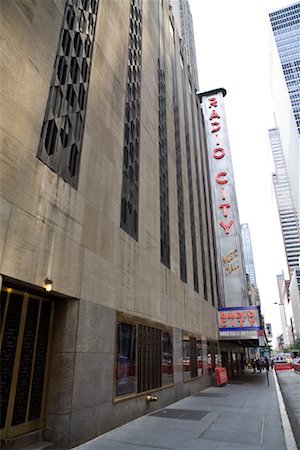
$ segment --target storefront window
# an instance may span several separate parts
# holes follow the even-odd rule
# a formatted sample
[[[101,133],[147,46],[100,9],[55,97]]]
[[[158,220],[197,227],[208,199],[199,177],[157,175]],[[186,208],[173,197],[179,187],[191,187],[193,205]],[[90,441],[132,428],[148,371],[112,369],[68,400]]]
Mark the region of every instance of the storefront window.
[[[203,373],[203,366],[202,347],[202,343],[201,339],[197,339],[196,343],[197,349],[197,362],[198,376],[202,375]]]
[[[185,335],[183,337],[183,379],[186,380],[192,378],[198,377],[198,357],[196,341],[196,337],[193,337]]]
[[[118,323],[117,350],[116,382],[116,396],[126,395],[135,392],[136,378],[136,370],[135,366],[136,352],[136,328],[134,324]]]
[[[163,348],[162,355],[162,384],[164,385],[173,383],[173,359],[172,340],[172,336],[167,332],[163,332],[162,339],[162,350]]]
[[[133,394],[137,394],[159,388],[173,383],[173,357],[172,336],[171,332],[147,324],[141,323],[133,318],[129,321],[133,323],[122,322],[121,316],[117,326],[116,361],[115,397],[119,397]]]
[[[190,373],[191,371],[190,352],[190,340],[189,336],[183,336],[183,378],[184,380],[192,378]]]
[[[214,372],[215,366],[215,362],[214,343],[210,342],[208,342],[207,345],[207,363],[208,373],[211,374]]]

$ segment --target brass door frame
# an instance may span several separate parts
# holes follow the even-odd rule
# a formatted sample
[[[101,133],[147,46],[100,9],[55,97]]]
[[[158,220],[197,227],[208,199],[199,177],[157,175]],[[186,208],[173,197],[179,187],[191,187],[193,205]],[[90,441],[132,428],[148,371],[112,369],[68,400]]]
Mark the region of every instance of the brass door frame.
[[[20,318],[16,348],[12,371],[12,378],[9,393],[5,425],[0,431],[0,436],[1,440],[7,440],[14,437],[43,427],[47,388],[48,384],[48,374],[49,370],[54,314],[54,302],[50,299],[23,291],[6,287],[2,287],[2,292],[7,292],[6,302],[3,317],[3,324],[0,335],[0,349],[2,345],[8,308],[11,293],[17,294],[23,296],[23,303]],[[17,425],[12,425],[13,414],[20,364],[27,312],[28,304],[30,298],[39,301],[39,305],[36,330],[35,331],[34,345],[31,364],[31,369],[28,396],[27,401],[25,422]],[[43,302],[47,302],[51,304],[50,319],[49,323],[48,338],[42,395],[40,418],[29,421],[28,419],[30,402],[31,398],[35,359],[38,340],[38,334],[40,322],[41,309]]]

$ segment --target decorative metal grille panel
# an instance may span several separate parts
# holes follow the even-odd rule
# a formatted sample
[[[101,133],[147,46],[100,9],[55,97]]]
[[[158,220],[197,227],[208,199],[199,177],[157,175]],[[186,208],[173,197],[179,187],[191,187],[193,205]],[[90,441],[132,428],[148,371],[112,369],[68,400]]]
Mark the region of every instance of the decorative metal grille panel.
[[[43,393],[44,381],[48,343],[49,328],[50,324],[51,307],[50,303],[43,302],[41,308],[40,321],[39,325],[37,346],[33,376],[31,396],[30,406],[29,411],[29,420],[33,420],[39,418],[41,414],[41,406]]]
[[[174,29],[172,24],[170,21],[170,28],[172,39],[171,51],[172,71],[173,93],[174,130],[175,144],[176,166],[177,196],[178,220],[179,248],[180,270],[180,277],[182,281],[187,282],[186,254],[185,237],[184,205],[183,192],[182,169],[180,134],[180,128],[178,104],[178,89],[177,70],[174,33]]]
[[[140,105],[141,75],[142,27],[142,0],[130,0],[129,38],[127,75],[125,105],[125,116],[123,168],[123,178],[121,198],[121,220],[120,227],[132,237],[137,240],[138,238],[138,201],[139,179],[139,158],[140,136]]]
[[[162,352],[161,354],[162,338],[162,334],[161,330],[143,325],[138,325],[138,369],[137,392],[142,392],[160,387],[162,382],[161,379],[162,375],[161,362]]]
[[[166,101],[165,70],[160,68],[160,61],[158,61],[158,93],[159,115],[159,159],[160,181],[160,222],[161,244],[161,262],[170,269],[170,241],[169,218],[169,204],[168,171],[167,135]]]
[[[181,150],[180,141],[180,130],[178,105],[175,101],[175,96],[177,99],[177,88],[173,95],[174,103],[174,117],[175,139],[176,163],[177,192],[178,204],[178,217],[179,239],[180,265],[180,275],[182,281],[187,282],[186,254],[185,237],[184,209],[183,191],[182,172]]]
[[[32,363],[38,316],[39,306],[39,300],[30,299],[28,303],[27,314],[24,333],[19,372],[13,414],[12,425],[17,425],[24,422],[26,418],[27,403],[29,391],[32,367]]]
[[[10,296],[7,313],[1,349],[1,366],[0,370],[1,376],[1,393],[0,397],[1,401],[1,409],[0,413],[1,419],[1,428],[4,428],[6,417],[7,409],[12,377],[12,374],[16,350],[23,301],[23,297],[16,294],[10,294]],[[1,297],[1,302],[4,300],[5,292]]]
[[[192,248],[193,268],[194,291],[199,292],[198,265],[196,240],[195,221],[194,203],[193,188],[192,174],[190,145],[189,130],[188,109],[187,104],[186,81],[184,66],[182,68],[182,88],[184,108],[185,135],[187,165],[188,175],[189,200],[190,212],[191,239]]]
[[[198,375],[197,359],[197,355],[196,338],[192,337],[190,337],[190,355],[191,373],[191,377],[197,377]]]
[[[47,105],[41,135],[37,156],[67,182],[76,188],[78,180],[80,155],[81,151],[86,110],[86,105],[91,65],[92,52],[94,39],[98,6],[98,0],[67,0],[52,77]]]

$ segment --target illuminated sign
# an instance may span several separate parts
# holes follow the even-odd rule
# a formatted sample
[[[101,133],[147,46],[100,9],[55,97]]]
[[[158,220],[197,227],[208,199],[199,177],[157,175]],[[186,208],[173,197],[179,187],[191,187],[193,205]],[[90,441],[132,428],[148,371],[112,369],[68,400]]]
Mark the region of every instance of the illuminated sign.
[[[243,260],[239,218],[229,141],[225,115],[224,101],[223,97],[227,92],[223,89],[216,90],[200,94],[205,125],[207,148],[212,191],[212,202],[216,236],[216,244],[218,263],[219,278],[221,281],[221,294],[224,305],[227,306],[248,305],[246,275]]]
[[[219,331],[246,331],[259,330],[261,329],[260,322],[260,308],[257,306],[240,306],[242,307],[218,308],[218,317]]]

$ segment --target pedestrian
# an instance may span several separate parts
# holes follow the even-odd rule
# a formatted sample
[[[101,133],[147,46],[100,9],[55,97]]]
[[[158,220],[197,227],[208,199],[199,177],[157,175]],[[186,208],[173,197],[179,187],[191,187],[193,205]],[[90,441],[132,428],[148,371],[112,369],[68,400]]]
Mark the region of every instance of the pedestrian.
[[[261,372],[262,368],[261,361],[262,360],[258,359],[256,361],[256,367],[261,374]]]
[[[256,359],[252,359],[251,361],[252,361],[253,372],[255,373],[256,371],[256,366],[257,368],[256,363]]]
[[[270,365],[268,358],[265,356],[265,363],[266,371],[269,371]]]

